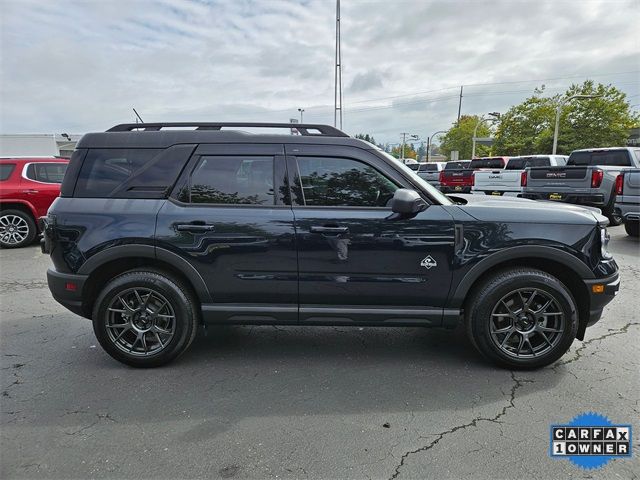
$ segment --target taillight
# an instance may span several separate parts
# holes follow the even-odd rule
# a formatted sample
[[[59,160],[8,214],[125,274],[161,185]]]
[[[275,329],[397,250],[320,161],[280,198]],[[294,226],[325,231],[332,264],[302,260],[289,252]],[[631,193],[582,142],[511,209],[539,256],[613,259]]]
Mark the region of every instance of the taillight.
[[[593,170],[592,174],[591,183],[591,188],[596,188],[600,187],[601,184],[603,179],[603,171],[601,170],[595,169],[597,170]]]
[[[526,170],[521,172],[521,179],[520,179],[522,188],[527,186],[527,174]]]
[[[439,176],[439,182],[442,183],[444,182],[444,171],[440,171]]]
[[[615,184],[615,191],[617,195],[622,195],[623,193],[624,179],[624,174],[620,174],[616,177]]]
[[[473,186],[475,185],[475,174],[474,171],[471,175],[470,181],[470,185]]]

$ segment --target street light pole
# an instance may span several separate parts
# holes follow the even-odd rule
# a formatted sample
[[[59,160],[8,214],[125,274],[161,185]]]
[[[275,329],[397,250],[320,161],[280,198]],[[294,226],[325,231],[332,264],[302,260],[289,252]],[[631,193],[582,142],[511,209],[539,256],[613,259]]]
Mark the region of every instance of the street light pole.
[[[412,139],[414,140],[418,140],[419,136],[414,134],[410,134],[406,132],[402,132],[401,134],[402,136],[401,155],[400,159],[403,164],[404,162],[404,154],[406,141],[406,137],[408,136]]]
[[[490,119],[485,118],[484,114],[483,114],[478,121],[475,126],[473,135],[472,140],[472,152],[471,159],[475,158],[476,142],[476,137],[479,126],[485,121]],[[495,118],[492,120],[495,121],[499,119],[500,117],[500,113],[498,112],[491,112],[487,114]]]
[[[427,147],[427,162],[431,161],[430,160],[430,154],[432,139],[437,135],[441,133],[446,133],[446,131],[437,131],[429,137],[428,136]]]
[[[303,121],[303,114],[305,110],[301,108],[298,108],[298,110],[300,113],[300,122],[302,125]]]
[[[555,126],[554,131],[553,143],[552,154],[555,155],[557,150],[557,145],[559,130],[559,123],[561,110],[564,105],[570,101],[574,99],[579,99],[596,98],[602,95],[586,95],[578,94],[567,98],[560,101],[556,108]]]

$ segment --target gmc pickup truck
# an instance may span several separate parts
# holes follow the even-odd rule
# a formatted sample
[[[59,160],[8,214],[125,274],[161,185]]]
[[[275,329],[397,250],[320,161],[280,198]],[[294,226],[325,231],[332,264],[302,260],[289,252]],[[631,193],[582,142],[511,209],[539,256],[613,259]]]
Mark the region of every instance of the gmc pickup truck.
[[[447,164],[446,162],[429,162],[420,164],[417,173],[420,177],[429,183],[437,188],[441,187],[440,186],[440,172],[444,170],[444,169]]]
[[[476,171],[474,178],[474,183],[472,189],[473,194],[501,196],[518,196],[522,193],[523,181],[527,178],[524,174],[526,167],[562,166],[566,164],[568,156],[554,155],[530,155],[528,156],[513,157],[508,160],[507,164],[503,170],[494,170]]]
[[[474,159],[469,161],[467,160],[456,162],[457,163],[465,162],[463,170],[457,169],[452,165],[453,162],[449,162],[440,176],[440,190],[446,193],[470,193],[474,182],[474,172],[478,170],[487,169],[503,169],[509,157],[484,157]]]
[[[615,185],[616,193],[615,212],[622,218],[627,234],[634,237],[638,237],[640,232],[640,169],[630,169],[618,175]]]
[[[615,212],[615,181],[618,174],[627,169],[640,167],[640,148],[621,147],[576,150],[571,153],[567,162],[566,166],[548,167],[534,167],[526,169],[526,176],[523,180],[525,184],[521,196],[525,198],[551,200],[598,207],[609,218],[611,225],[618,225],[622,224],[622,218]]]
[[[473,180],[473,171],[469,168],[470,160],[462,160],[460,161],[449,161],[439,175],[439,189],[444,193],[450,193],[454,192],[461,193],[470,193]]]

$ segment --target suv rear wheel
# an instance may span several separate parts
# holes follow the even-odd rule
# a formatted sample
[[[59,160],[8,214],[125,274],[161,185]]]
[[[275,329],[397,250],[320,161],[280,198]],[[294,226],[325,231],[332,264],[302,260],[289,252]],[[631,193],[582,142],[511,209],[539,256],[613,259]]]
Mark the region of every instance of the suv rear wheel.
[[[170,362],[187,349],[196,335],[198,320],[198,310],[191,294],[179,281],[162,272],[147,270],[133,270],[120,275],[107,284],[98,296],[92,315],[94,331],[99,342],[106,352],[120,362],[136,367],[157,367]]]
[[[0,247],[5,248],[18,248],[30,244],[34,241],[37,231],[35,223],[31,215],[20,210],[7,209],[0,211]]]
[[[575,338],[578,326],[577,307],[569,290],[556,278],[540,270],[524,268],[516,268],[499,272],[486,279],[477,289],[468,306],[466,315],[467,331],[472,343],[486,357],[504,367],[525,369],[546,366],[558,360],[569,348]]]

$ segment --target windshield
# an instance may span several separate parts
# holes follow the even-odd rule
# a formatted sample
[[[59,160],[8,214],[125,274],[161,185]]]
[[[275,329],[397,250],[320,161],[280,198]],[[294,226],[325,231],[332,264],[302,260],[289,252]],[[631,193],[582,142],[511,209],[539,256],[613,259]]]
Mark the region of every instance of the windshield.
[[[507,170],[522,170],[528,167],[539,167],[550,166],[550,161],[549,157],[514,157],[509,160],[505,168]]]
[[[441,192],[420,177],[413,171],[397,159],[381,149],[376,148],[376,152],[388,159],[392,160],[394,165],[408,174],[414,183],[415,183],[424,191],[442,205],[451,205],[454,203]]]
[[[484,158],[482,159],[475,159],[471,161],[470,167],[471,169],[492,168],[497,168],[501,169],[504,167],[505,163],[503,158]]]

